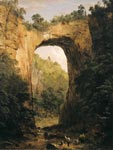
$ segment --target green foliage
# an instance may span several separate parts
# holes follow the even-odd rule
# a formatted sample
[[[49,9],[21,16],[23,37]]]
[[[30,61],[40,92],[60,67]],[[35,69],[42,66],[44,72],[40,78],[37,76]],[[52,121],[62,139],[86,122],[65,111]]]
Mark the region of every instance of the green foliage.
[[[38,90],[39,89],[34,96],[36,96],[35,97],[39,103],[38,104],[38,105],[42,104],[40,105],[45,109],[49,111],[52,111],[58,113],[58,107],[62,104],[65,99],[66,91],[67,93],[68,83],[68,76],[66,72],[62,70],[60,65],[56,62],[52,62],[50,58],[49,58],[46,60],[44,60],[37,55],[35,55],[33,65],[34,63],[34,67],[33,68],[37,70],[39,72],[39,76],[38,74],[39,77],[41,72],[41,77],[39,78],[41,83],[43,87],[44,88],[40,91],[41,88],[39,86]],[[62,83],[64,84],[61,84]]]
[[[56,62],[52,62],[50,58],[49,58],[46,60],[40,58],[39,55],[35,55],[34,58],[34,62],[33,62],[35,69],[36,69],[40,72],[41,72],[43,87],[44,90],[50,87],[54,88],[52,87],[54,87],[55,90],[58,90],[59,88],[63,90],[64,91],[66,91],[68,87],[68,76],[66,72],[62,70],[60,65]],[[62,82],[63,84],[63,85],[61,84]]]
[[[33,15],[32,18],[33,23],[31,25],[29,22],[25,22],[25,24],[28,30],[32,30],[30,29],[34,28],[40,31],[47,31],[48,27],[52,24],[56,24],[60,22],[63,23],[69,23],[70,21],[74,21],[78,19],[85,19],[86,17],[86,13],[85,9],[83,5],[81,5],[79,6],[77,11],[73,11],[72,13],[64,15],[59,16],[55,16],[51,21],[51,23],[50,23],[47,21],[39,14],[38,13]]]
[[[91,12],[90,19],[90,28],[92,36],[93,44],[93,49],[95,52],[96,53],[100,54],[104,52],[104,53],[109,52],[111,52],[113,48],[113,41],[112,43],[113,35],[113,27],[112,29],[113,23],[113,11],[112,9],[113,5],[113,1],[111,0],[107,1],[104,1],[104,4],[102,8],[99,4],[95,5],[95,7],[94,8],[90,8]]]
[[[43,19],[39,14],[36,14],[32,16],[32,21],[33,19],[34,23],[42,23],[44,21],[44,17]]]
[[[79,106],[79,111],[82,113],[80,114],[82,117],[82,121],[86,122],[87,126],[95,128],[98,127],[102,130],[98,131],[101,132],[105,134],[111,136],[109,135],[113,134],[111,131],[112,131],[113,123],[112,124],[113,116],[113,96],[112,98],[113,90],[113,57],[112,55],[108,53],[108,54],[96,57],[96,58],[87,63],[87,65],[86,69],[83,70],[80,75],[76,80],[77,90],[79,94],[80,92],[80,101],[78,102]],[[87,118],[87,122],[83,119],[86,118]]]
[[[84,18],[85,15],[86,17],[86,12],[84,7],[85,6],[81,5],[79,7],[78,5],[78,9],[77,13],[78,11],[78,15],[80,18]]]
[[[23,8],[19,8],[17,11],[18,17],[22,18],[23,19],[25,18],[23,17],[26,13],[25,9]]]
[[[1,136],[5,136],[5,134],[10,136],[11,135],[9,134],[14,135],[22,131],[22,127],[25,123],[26,119],[30,119],[31,115],[32,112],[26,108],[24,106],[24,102],[28,101],[29,103],[28,85],[26,81],[22,80],[20,76],[18,74],[18,70],[15,66],[15,64],[16,62],[10,58],[8,54],[4,53],[3,52],[0,56],[0,128]]]
[[[48,29],[49,23],[48,22],[44,20],[44,18],[39,15],[41,14],[36,14],[32,16],[33,23],[32,26],[36,29],[40,31],[46,31]]]
[[[109,1],[104,1],[105,6],[101,7],[98,3],[95,7],[90,9],[91,10],[90,21],[90,29],[92,36],[94,55],[92,59],[88,60],[85,64],[85,68],[81,71],[80,75],[76,78],[75,82],[77,87],[77,91],[80,96],[79,100],[78,101],[75,106],[76,110],[75,109],[76,114],[78,113],[78,117],[81,118],[77,120],[78,122],[83,124],[84,128],[88,130],[93,129],[95,130],[97,134],[101,136],[101,140],[105,139],[110,142],[113,137],[113,41],[113,27],[112,29],[113,21],[113,10],[111,9],[113,6],[113,1],[111,0]],[[77,112],[78,108],[79,112]]]
[[[72,13],[64,15],[58,16],[53,17],[53,18],[50,23],[48,21],[44,20],[43,16],[42,18],[40,14],[35,14],[32,16],[33,24],[32,22],[32,27],[40,31],[47,31],[48,27],[52,24],[52,25],[55,24],[60,23],[64,23],[62,24],[68,23],[72,21],[74,21],[80,19],[85,19],[86,17],[86,13],[85,9],[83,5],[79,5],[81,6],[78,6],[78,10],[72,12]]]
[[[25,21],[24,24],[29,32],[31,30],[33,29],[32,23],[28,22],[30,21]]]
[[[72,21],[74,21],[80,19],[85,19],[86,17],[86,13],[85,9],[83,5],[81,5],[79,6],[77,11],[74,11],[69,14],[59,16],[55,16],[51,21],[52,24],[56,24],[60,22],[63,23],[68,23]]]
[[[63,91],[58,90],[60,91],[55,91],[54,89],[50,87],[51,88],[49,88],[45,90],[44,89],[41,95],[41,99],[40,103],[38,103],[41,107],[45,109],[46,111],[54,113],[59,113],[59,110],[60,106],[63,102],[64,96],[62,92]]]

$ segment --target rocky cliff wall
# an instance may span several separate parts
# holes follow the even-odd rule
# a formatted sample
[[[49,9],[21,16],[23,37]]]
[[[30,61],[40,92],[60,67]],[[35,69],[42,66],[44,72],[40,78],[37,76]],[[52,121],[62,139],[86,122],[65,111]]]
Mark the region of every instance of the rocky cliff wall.
[[[74,115],[72,110],[73,104],[75,104],[77,99],[76,90],[75,79],[77,75],[81,70],[82,69],[84,60],[88,58],[87,57],[91,56],[91,51],[92,43],[87,20],[84,20],[80,21],[80,20],[66,24],[61,24],[61,23],[57,25],[51,26],[47,32],[48,35],[49,33],[48,39],[44,38],[44,34],[39,32],[35,30],[29,31],[28,32],[26,28],[23,24],[23,21],[19,18],[9,9],[1,5],[0,6],[0,53],[7,51],[14,60],[15,58],[18,62],[18,66],[20,69],[20,73],[23,78],[29,80],[30,90],[31,91],[31,68],[34,51],[36,48],[36,46],[47,45],[57,45],[64,49],[68,62],[69,85],[69,87],[67,95],[67,99],[62,112],[61,119],[64,123],[68,122],[72,122],[71,121],[74,116]]]
[[[34,30],[32,31],[27,31],[25,26],[23,25],[22,21],[18,21],[18,44],[19,42],[18,48],[16,54],[16,60],[18,61],[18,65],[21,71],[22,76],[29,79],[31,75],[31,69],[34,52],[36,45],[40,43],[42,41],[42,37],[41,33]],[[29,73],[29,77],[28,75]]]
[[[84,66],[84,62],[87,58],[91,57],[92,53],[92,42],[89,30],[88,21],[86,20],[77,20],[77,21],[66,24],[62,24],[60,23],[57,25],[51,26],[49,30],[48,31],[49,35],[48,41],[46,36],[46,41],[44,41],[37,47],[41,46],[50,45],[55,45],[59,46],[63,49],[65,54],[67,58],[68,69],[69,81],[69,87],[67,93],[66,100],[62,108],[60,118],[60,123],[66,124],[67,125],[71,125],[76,119],[74,113],[73,115],[74,109],[75,104],[76,106],[76,101],[77,101],[79,97],[78,96],[76,93],[76,89],[75,80],[77,76],[83,68]]]
[[[8,52],[12,58],[17,60],[18,64],[17,64],[20,69],[20,73],[24,79],[30,80],[31,68],[32,61],[34,52],[36,45],[40,43],[42,40],[42,34],[39,32],[34,30],[32,31],[27,31],[27,30],[23,23],[23,20],[17,17],[12,10],[11,10],[7,7],[0,5],[0,53],[4,52]]]

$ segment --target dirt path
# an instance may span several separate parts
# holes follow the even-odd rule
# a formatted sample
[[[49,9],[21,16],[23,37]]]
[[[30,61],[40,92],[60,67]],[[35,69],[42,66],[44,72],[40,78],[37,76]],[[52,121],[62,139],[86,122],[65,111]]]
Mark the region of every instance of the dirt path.
[[[36,125],[37,125],[37,130],[35,132],[35,136],[31,135],[30,134],[26,135],[26,139],[24,139],[20,141],[19,142],[15,140],[15,142],[13,141],[9,141],[5,143],[5,147],[3,147],[3,148],[19,150],[29,149],[29,150],[33,149],[31,150],[49,150],[46,148],[48,143],[53,145],[58,148],[56,149],[58,150],[83,150],[84,145],[77,145],[73,142],[68,146],[67,143],[65,143],[61,144],[64,139],[60,138],[57,136],[55,135],[59,135],[63,136],[64,137],[65,135],[69,137],[69,135],[67,135],[64,133],[50,127],[46,127],[49,126],[50,126],[54,125],[58,123],[58,118],[56,117],[50,117],[46,118],[42,118],[44,119],[38,118]],[[55,137],[49,138],[45,138],[44,135],[46,131],[49,135],[54,135],[56,136]],[[71,138],[73,137],[70,137],[72,141],[74,141],[75,140]],[[53,150],[52,148],[51,150]],[[57,128],[57,125],[56,126]]]
[[[78,135],[74,136],[68,132],[65,132],[67,131],[61,129],[57,124],[58,122],[58,118],[56,117],[50,117],[46,118],[42,118],[44,119],[38,118],[36,125],[37,125],[37,129],[34,131],[35,135],[27,134],[24,138],[19,141],[17,139],[10,141],[12,140],[4,141],[0,141],[0,150],[6,149],[11,150],[13,149],[18,150],[53,150],[55,149],[47,149],[47,144],[50,144],[58,148],[56,149],[59,150],[111,150],[113,149],[103,148],[88,148],[89,145],[84,144],[80,143],[77,144],[76,141],[76,136]],[[68,145],[66,142],[64,144],[64,136],[66,136],[70,138],[71,140],[71,142],[69,146]],[[49,135],[48,138],[44,136],[45,134],[46,132]],[[62,143],[63,141],[63,145]],[[55,126],[52,126],[53,125]]]
[[[41,127],[42,128],[54,125],[58,124],[58,116],[50,116],[48,117],[42,118],[38,118],[34,119],[36,120],[36,127]]]
[[[50,143],[56,147],[59,149],[57,150],[81,150],[83,149],[83,145],[76,145],[72,143],[68,146],[67,143],[65,143],[62,145],[60,145],[61,141],[61,139],[57,138],[45,139],[44,136],[45,130],[41,129],[37,136],[35,137],[28,137],[31,139],[18,143],[20,144],[15,144],[14,146],[14,144],[11,146],[6,147],[6,148],[11,149],[18,149],[16,150],[21,149],[19,150],[27,149],[32,150],[30,149],[35,150],[48,150],[50,149],[46,149],[47,144]],[[52,132],[47,132],[50,134],[55,134]],[[50,150],[55,150],[53,149],[52,149]]]

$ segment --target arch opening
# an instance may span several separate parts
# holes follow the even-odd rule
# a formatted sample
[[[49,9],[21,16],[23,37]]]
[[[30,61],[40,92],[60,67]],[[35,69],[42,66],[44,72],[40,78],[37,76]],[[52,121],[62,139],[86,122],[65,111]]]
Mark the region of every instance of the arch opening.
[[[63,106],[64,101],[66,101],[66,95],[68,88],[68,78],[67,59],[65,55],[64,50],[60,47],[56,45],[52,46],[50,45],[46,45],[48,46],[41,46],[36,49],[34,53],[34,57],[32,67],[32,86],[34,101],[34,108],[37,115],[36,115],[35,119],[36,125],[41,127],[50,126],[56,124],[58,124],[59,120],[60,108],[62,104]]]
[[[68,124],[71,123],[71,117],[70,119],[71,113],[70,115],[71,111],[70,111],[73,107],[73,103],[75,103],[77,98],[76,92],[75,79],[80,72],[83,66],[83,62],[82,55],[79,51],[79,46],[76,45],[74,40],[69,37],[63,36],[61,37],[51,38],[47,40],[41,41],[43,42],[34,49],[36,49],[42,46],[59,46],[64,52],[67,59],[67,63],[68,69],[67,74],[68,72],[68,88],[65,101],[64,102],[60,110],[61,110],[59,116],[59,123],[62,124],[66,125],[68,121]],[[60,85],[63,84],[62,80],[60,84]],[[42,75],[40,71],[40,75],[42,78]],[[46,98],[45,99],[46,101]]]
[[[54,45],[56,46],[51,46],[47,45],[49,46],[42,46],[38,48],[35,50],[35,54],[37,54],[43,59],[49,59],[53,62],[58,62],[56,63],[60,64],[61,68],[66,72],[67,72],[67,59],[62,48],[58,46]]]

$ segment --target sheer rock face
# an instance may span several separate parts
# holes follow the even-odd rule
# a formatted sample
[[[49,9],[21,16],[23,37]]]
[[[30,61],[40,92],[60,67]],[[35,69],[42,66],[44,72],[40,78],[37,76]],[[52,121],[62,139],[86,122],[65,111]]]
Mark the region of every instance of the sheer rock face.
[[[20,72],[23,78],[29,80],[30,78],[30,72],[32,61],[33,56],[36,45],[41,42],[42,38],[42,36],[40,32],[33,30],[35,31],[27,31],[26,27],[23,25],[23,21],[22,19],[17,17],[17,16],[13,14],[13,12],[4,6],[0,5],[0,53],[4,52],[8,52],[12,58],[17,60],[18,62],[18,67],[20,68]]]
[[[22,76],[26,79],[31,80],[31,69],[32,61],[36,44],[40,43],[42,39],[42,36],[40,32],[33,30],[35,31],[27,31],[21,20],[19,20],[18,23],[18,36],[17,34],[18,40],[18,44],[19,42],[18,48],[16,54],[16,60],[18,61],[18,65],[20,69]]]
[[[17,26],[18,26],[17,22],[17,18],[11,13],[10,9],[5,7],[1,5],[0,6],[0,53],[6,51],[10,54],[15,57],[16,55],[15,49],[16,51],[18,47],[17,36]]]
[[[67,94],[67,99],[65,103],[62,112],[60,121],[62,119],[64,123],[68,121],[69,123],[70,118],[72,118],[74,114],[71,110],[71,106],[72,107],[74,102],[76,102],[77,97],[76,92],[75,79],[78,74],[83,67],[83,63],[86,58],[91,56],[91,49],[92,45],[91,38],[88,25],[88,21],[84,20],[80,21],[80,20],[66,24],[62,24],[60,23],[57,25],[51,26],[46,33],[42,33],[35,30],[27,31],[26,27],[23,25],[23,21],[15,15],[5,7],[1,5],[0,6],[0,53],[6,51],[10,54],[12,58],[17,60],[18,62],[18,66],[20,69],[20,73],[23,78],[28,80],[29,81],[30,89],[31,91],[31,69],[32,61],[35,49],[40,46],[49,45],[57,45],[61,47],[64,51],[66,55],[68,63],[69,84],[69,88]]]

